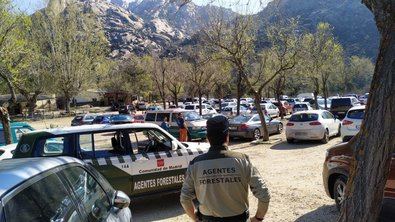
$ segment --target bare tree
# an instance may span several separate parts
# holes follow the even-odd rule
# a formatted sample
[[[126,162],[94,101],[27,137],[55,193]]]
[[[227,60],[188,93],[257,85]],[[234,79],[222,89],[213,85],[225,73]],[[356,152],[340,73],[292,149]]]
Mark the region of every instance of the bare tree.
[[[168,59],[164,58],[160,58],[152,56],[146,56],[143,63],[144,63],[143,67],[145,68],[148,73],[150,73],[153,83],[153,85],[159,95],[160,98],[164,109],[166,109],[166,102],[167,94],[168,74],[170,68]]]
[[[184,89],[185,80],[188,72],[187,64],[179,59],[175,59],[170,61],[168,73],[168,78],[167,89],[173,97],[174,104],[177,108],[178,106],[178,102],[179,96],[182,92]]]
[[[381,205],[385,186],[389,172],[389,168],[391,159],[391,155],[395,150],[395,143],[394,139],[395,131],[394,119],[395,115],[395,65],[395,22],[394,18],[395,10],[393,0],[383,0],[379,1],[369,0],[363,0],[364,4],[373,12],[378,29],[381,35],[380,51],[378,56],[371,86],[369,94],[369,98],[365,113],[364,119],[359,134],[350,141],[353,151],[353,162],[346,190],[346,197],[339,220],[343,222],[350,221],[377,221],[381,210]]]
[[[237,115],[240,115],[240,99],[243,93],[242,83],[242,79],[246,72],[250,60],[253,56],[256,32],[256,30],[250,16],[238,16],[232,21],[227,22],[223,15],[213,15],[212,20],[208,23],[207,27],[202,30],[204,40],[213,51],[217,51],[215,57],[217,57],[232,63],[237,71],[236,81],[237,91]]]

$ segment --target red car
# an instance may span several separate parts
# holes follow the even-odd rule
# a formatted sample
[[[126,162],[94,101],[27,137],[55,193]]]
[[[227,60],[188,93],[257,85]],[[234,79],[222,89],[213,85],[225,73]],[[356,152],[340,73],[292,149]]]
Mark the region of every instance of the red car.
[[[280,112],[280,116],[282,113],[284,117],[285,116],[289,114],[292,114],[292,109],[293,107],[286,101],[279,101],[281,102],[276,101],[272,103],[276,106],[277,106]]]
[[[323,170],[323,180],[326,192],[328,196],[335,200],[336,204],[339,210],[344,200],[345,189],[346,185],[349,175],[349,170],[352,158],[352,151],[351,146],[347,143],[342,143],[327,150],[327,155],[324,163]],[[385,187],[384,194],[382,210],[380,217],[380,222],[387,221],[395,221],[395,152],[392,157],[390,168],[390,173]]]

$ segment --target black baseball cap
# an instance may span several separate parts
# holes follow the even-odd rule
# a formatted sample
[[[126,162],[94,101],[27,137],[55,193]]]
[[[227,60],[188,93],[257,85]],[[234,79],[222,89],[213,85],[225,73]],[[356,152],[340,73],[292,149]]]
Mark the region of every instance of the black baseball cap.
[[[218,115],[207,120],[207,124],[206,122],[207,128],[207,136],[210,137],[221,137],[221,138],[228,133],[229,127],[229,123],[228,118],[222,115]]]

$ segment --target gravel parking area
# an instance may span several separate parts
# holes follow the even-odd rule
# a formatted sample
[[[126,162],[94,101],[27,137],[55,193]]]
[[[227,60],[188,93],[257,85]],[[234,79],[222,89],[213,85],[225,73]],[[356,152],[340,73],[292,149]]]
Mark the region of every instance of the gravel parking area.
[[[295,144],[286,144],[284,133],[281,135],[275,135],[270,138],[280,138],[283,140],[275,144],[268,144],[252,145],[247,141],[232,141],[231,149],[240,152],[248,154],[253,162],[267,182],[272,196],[269,210],[265,220],[275,222],[283,221],[312,222],[318,221],[327,222],[336,221],[338,213],[333,200],[326,196],[323,185],[321,173],[326,149],[340,142],[340,138],[332,138],[328,144],[321,144],[318,142],[299,142]],[[179,203],[179,198],[176,194],[132,202],[132,209],[134,220],[139,222],[148,221],[188,221],[188,217],[184,213],[182,208]],[[38,129],[43,128],[47,128],[51,125],[64,126],[69,126],[72,118],[68,118],[52,119],[44,121],[31,122],[32,126]],[[250,212],[254,215],[256,208],[256,199],[250,194]]]

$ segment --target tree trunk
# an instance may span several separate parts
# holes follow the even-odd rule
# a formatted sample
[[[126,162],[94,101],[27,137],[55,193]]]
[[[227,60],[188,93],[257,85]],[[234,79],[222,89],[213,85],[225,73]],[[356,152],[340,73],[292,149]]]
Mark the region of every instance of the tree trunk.
[[[36,106],[37,100],[37,95],[33,95],[32,97],[26,97],[26,98],[28,101],[28,114],[31,118],[33,116],[35,109],[37,105]]]
[[[199,115],[202,115],[202,93],[199,89],[198,93],[199,103]]]
[[[242,94],[241,96],[242,92],[242,85],[241,87],[242,81],[242,72],[240,72],[238,73],[237,82],[237,96],[236,94],[237,98],[237,112],[236,114],[237,116],[240,115],[240,101]]]
[[[165,97],[160,98],[162,99],[162,104],[164,109],[166,109],[167,105],[166,107],[166,101]]]
[[[348,181],[346,192],[347,197],[344,203],[339,221],[343,222],[350,221],[378,221],[383,195],[384,188],[387,180],[391,155],[395,150],[395,144],[394,140],[395,130],[395,65],[395,21],[393,16],[395,12],[393,0],[384,0],[380,1],[364,0],[365,4],[372,10],[375,15],[376,23],[381,34],[380,51],[378,56],[370,90],[369,98],[365,113],[364,119],[359,134],[351,140],[354,153],[353,157],[354,161],[351,167],[350,177]]]
[[[178,94],[176,93],[174,93],[174,103],[176,107],[177,109],[178,107]]]
[[[12,143],[11,135],[10,120],[9,114],[6,108],[4,107],[0,107],[0,116],[3,127],[4,138],[5,140],[6,145]]]
[[[263,130],[263,132],[261,132],[263,142],[264,141],[269,141],[269,135],[266,123],[264,114],[262,109],[260,105],[261,99],[261,92],[254,92],[254,104],[257,110],[257,112],[260,118],[261,123]]]
[[[317,109],[319,109],[318,102],[318,92],[316,89],[313,94],[314,94],[314,101],[315,109],[319,110]]]
[[[219,113],[223,112],[222,111],[221,106],[222,102],[222,98],[220,96],[219,101]]]
[[[70,113],[70,102],[71,96],[67,93],[65,93],[64,96],[64,104],[66,113]]]

